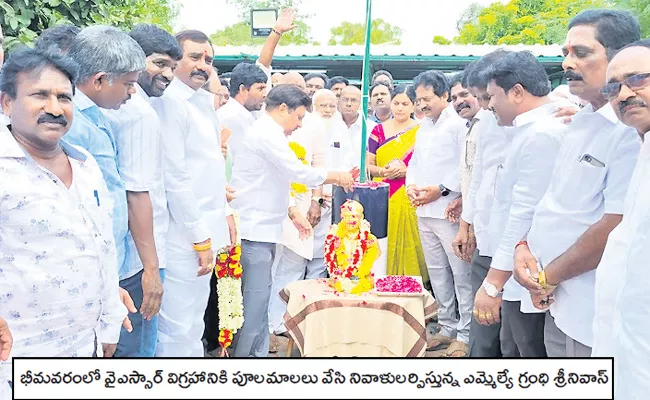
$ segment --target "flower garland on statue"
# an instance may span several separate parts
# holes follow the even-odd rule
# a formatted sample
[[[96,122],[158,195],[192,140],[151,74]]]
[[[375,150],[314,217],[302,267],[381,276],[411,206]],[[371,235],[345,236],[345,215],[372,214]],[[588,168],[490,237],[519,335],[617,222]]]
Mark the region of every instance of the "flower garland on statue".
[[[306,159],[306,150],[301,145],[296,142],[289,142],[289,146],[294,153],[297,157],[304,165],[308,165],[308,161]],[[307,193],[308,189],[306,185],[298,183],[291,183],[291,196],[293,197],[297,194]]]
[[[232,344],[234,335],[243,325],[244,320],[243,315],[243,299],[241,285],[241,278],[243,271],[240,261],[241,255],[241,247],[239,244],[229,248],[221,249],[218,253],[216,259],[215,275],[217,276],[218,305],[219,321],[219,334],[218,341],[222,348],[222,356],[227,356],[226,348]]]
[[[334,287],[338,292],[348,291],[352,294],[358,294],[366,292],[370,290],[374,287],[372,269],[373,265],[380,253],[378,244],[374,236],[370,232],[370,225],[368,221],[362,219],[359,231],[355,239],[356,246],[352,251],[352,263],[348,262],[348,255],[346,251],[346,246],[342,244],[342,238],[346,237],[348,229],[342,222],[336,226],[335,231],[330,231],[325,240],[325,262],[327,266],[331,277],[335,280]],[[348,280],[358,278],[357,284],[350,288],[345,288],[341,278]]]

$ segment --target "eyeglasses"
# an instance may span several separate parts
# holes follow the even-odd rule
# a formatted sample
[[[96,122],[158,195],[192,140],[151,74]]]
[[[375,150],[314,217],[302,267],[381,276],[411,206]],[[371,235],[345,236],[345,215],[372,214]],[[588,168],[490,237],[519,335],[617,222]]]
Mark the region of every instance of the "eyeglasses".
[[[633,91],[639,90],[649,85],[650,83],[650,72],[646,73],[642,73],[630,76],[626,78],[621,82],[612,82],[607,84],[601,89],[601,93],[609,100],[611,100],[618,96],[623,85],[627,86],[627,87]]]

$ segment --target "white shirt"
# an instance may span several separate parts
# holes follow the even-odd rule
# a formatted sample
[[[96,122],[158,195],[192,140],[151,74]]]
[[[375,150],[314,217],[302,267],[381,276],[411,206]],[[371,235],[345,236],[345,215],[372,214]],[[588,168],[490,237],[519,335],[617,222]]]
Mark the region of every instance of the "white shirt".
[[[355,152],[361,148],[360,138],[359,145],[355,147],[350,139],[349,131],[342,119],[337,118],[333,118],[329,121],[325,121],[326,136],[325,141],[327,146],[326,161],[326,168],[331,171],[337,171],[346,172],[351,170],[355,165],[358,166],[360,159],[355,159]],[[324,185],[324,193],[332,195],[332,185]]]
[[[548,189],[536,208],[530,231],[527,238],[531,252],[546,266],[567,251],[589,227],[597,222],[606,214],[623,214],[624,201],[639,150],[640,140],[636,131],[619,122],[612,107],[608,104],[594,112],[590,104],[573,117],[563,141]],[[555,298],[550,310],[559,329],[578,342],[591,347],[594,309],[594,291],[596,270],[593,270],[561,283],[554,293]]]
[[[610,234],[601,262],[596,270],[595,315],[593,326],[593,357],[614,357],[616,372],[622,377],[615,385],[616,398],[631,399],[644,399],[650,389],[648,361],[650,357],[650,346],[647,333],[650,326],[650,313],[647,306],[650,299],[647,268],[650,257],[648,234],[650,230],[650,209],[646,200],[650,197],[650,144],[646,133],[625,201],[622,221]]]
[[[221,152],[220,137],[214,111],[210,114],[210,97],[203,89],[195,91],[179,79],[174,79],[159,99],[154,99],[153,104],[164,130],[162,137],[164,181],[169,212],[171,217],[167,239],[167,247],[192,252],[192,244],[211,238],[213,250],[218,250],[230,243],[228,227],[226,222],[225,161]]]
[[[362,151],[367,151],[367,140],[362,146],[362,133],[363,117],[360,113],[355,121],[348,129],[348,141],[352,147],[352,159],[354,162],[353,166],[359,167],[362,153]],[[376,123],[366,118],[367,132],[367,138],[377,124]]]
[[[237,152],[244,139],[244,136],[256,119],[252,113],[231,96],[226,104],[225,104],[217,110],[217,115],[221,124],[232,131],[232,134],[228,141],[228,146],[233,158],[233,164],[237,156]]]
[[[461,191],[464,200],[468,199],[474,161],[476,155],[477,139],[477,132],[478,134],[477,126],[479,119],[475,117],[466,122],[467,130],[465,137],[464,143],[461,147],[460,167],[461,171],[460,175]]]
[[[16,357],[92,357],[95,351],[95,338],[100,346],[98,352],[101,357],[101,343],[118,343],[122,322],[127,312],[119,297],[116,250],[112,230],[112,201],[97,162],[85,150],[62,143],[72,169],[73,179],[70,189],[55,175],[35,162],[18,144],[7,128],[1,127],[0,132],[0,251],[0,315],[6,319],[13,335],[14,342],[11,356]],[[11,379],[11,360],[1,363],[0,379]]]
[[[495,193],[496,174],[505,158],[510,145],[512,128],[499,127],[492,111],[481,109],[475,117],[478,121],[473,128],[476,132],[476,153],[473,161],[471,181],[468,196],[463,201],[462,219],[466,222],[473,225],[478,251],[481,256],[493,256],[496,249],[491,248],[488,230],[491,216],[491,211]]]
[[[453,108],[447,106],[435,122],[427,118],[421,125],[417,133],[413,154],[408,167],[406,177],[406,186],[413,184],[419,187],[443,185],[452,192],[432,202],[417,208],[416,213],[420,217],[445,219],[444,212],[449,203],[460,196],[460,171],[459,167],[461,147],[464,143],[464,138],[466,130],[465,121],[456,114]]]
[[[101,110],[111,122],[116,141],[119,170],[127,191],[136,192],[149,192],[152,205],[154,240],[160,268],[165,268],[166,260],[165,244],[169,223],[162,165],[161,127],[159,117],[151,105],[149,95],[137,84],[137,91],[128,102],[117,110]],[[144,269],[130,231],[127,240],[129,259],[127,273],[121,277],[125,279],[135,275]]]
[[[312,167],[317,168],[324,168],[326,161],[326,150],[325,139],[326,134],[322,122],[318,116],[308,112],[305,116],[302,122],[302,127],[293,132],[288,138],[288,142],[295,142],[304,148],[306,153],[306,158]],[[308,260],[313,259],[314,241],[314,235],[304,240],[300,239],[298,230],[287,215],[283,222],[283,245],[302,257]],[[312,203],[312,191],[310,189],[305,193],[298,193],[293,198],[296,208],[305,217]]]
[[[231,184],[237,191],[237,196],[230,204],[240,215],[240,237],[245,240],[272,243],[282,243],[282,223],[286,216],[290,201],[290,184],[293,182],[305,184],[308,188],[317,188],[327,179],[327,171],[303,165],[289,147],[287,138],[281,126],[265,113],[252,125],[233,166],[232,180]]]
[[[547,189],[566,126],[552,116],[557,107],[557,103],[549,103],[519,115],[514,119],[511,145],[501,168],[497,171],[495,196],[489,228],[489,234],[492,241],[491,246],[496,249],[490,268],[505,271],[513,271],[514,248],[529,230],[535,208]],[[511,277],[504,287],[503,299],[509,301],[521,301],[521,310],[526,313],[539,312],[533,306],[527,291]]]

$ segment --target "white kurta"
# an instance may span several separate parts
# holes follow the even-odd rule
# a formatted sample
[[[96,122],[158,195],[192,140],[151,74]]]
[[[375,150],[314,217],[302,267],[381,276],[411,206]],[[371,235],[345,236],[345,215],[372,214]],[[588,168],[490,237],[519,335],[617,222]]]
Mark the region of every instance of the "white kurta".
[[[216,115],[210,105],[210,98],[204,90],[194,91],[178,79],[174,79],[161,98],[153,103],[165,130],[162,139],[165,185],[170,217],[170,222],[167,240],[167,274],[164,284],[164,294],[160,314],[157,356],[203,357],[203,346],[201,340],[204,328],[203,317],[209,294],[210,273],[197,278],[198,257],[192,246],[211,237],[214,252],[230,243],[226,220],[225,171],[225,161],[221,152],[220,137],[216,121]]]
[[[623,399],[645,399],[650,389],[650,339],[648,335],[650,328],[650,292],[648,288],[650,281],[647,270],[648,261],[650,257],[650,208],[647,203],[650,193],[650,143],[646,140],[642,146],[637,165],[633,174],[625,202],[622,222],[611,232],[600,264],[597,269],[596,278],[593,357],[615,357],[615,365],[617,378],[615,382],[615,397]]]

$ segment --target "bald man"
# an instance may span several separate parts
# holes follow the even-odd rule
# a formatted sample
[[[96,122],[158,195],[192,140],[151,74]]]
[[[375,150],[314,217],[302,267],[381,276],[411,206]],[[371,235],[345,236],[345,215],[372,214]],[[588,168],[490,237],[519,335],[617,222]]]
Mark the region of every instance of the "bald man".
[[[353,153],[354,165],[359,166],[362,152],[367,150],[367,142],[362,145],[362,119],[360,110],[362,94],[360,89],[351,85],[344,88],[341,93],[338,104],[338,108],[343,122],[347,125],[348,131],[348,139],[352,145]],[[368,136],[377,124],[366,118],[367,130]]]
[[[306,92],[306,84],[304,78],[300,73],[296,72],[287,72],[282,78],[281,84],[293,84],[299,86],[302,90]]]
[[[276,87],[278,85],[282,83],[283,78],[283,74],[281,73],[275,73],[271,76],[272,86],[272,87]]]

